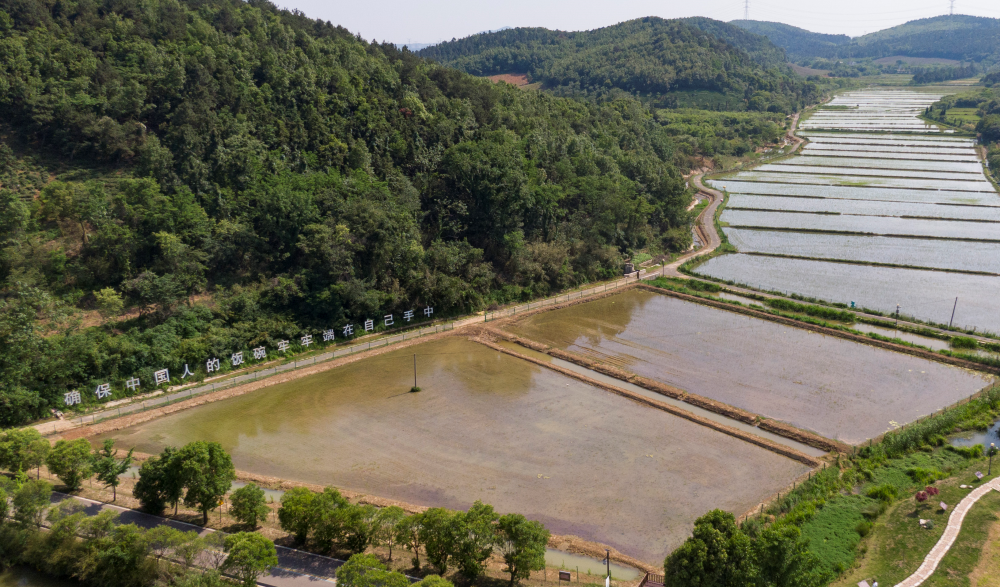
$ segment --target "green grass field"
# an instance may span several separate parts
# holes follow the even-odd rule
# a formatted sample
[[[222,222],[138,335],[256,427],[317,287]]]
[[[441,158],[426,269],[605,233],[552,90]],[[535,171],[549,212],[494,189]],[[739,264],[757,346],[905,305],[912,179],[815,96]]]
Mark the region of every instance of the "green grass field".
[[[951,470],[957,455],[940,450],[931,453],[917,453],[903,460],[908,463],[877,471],[873,484],[888,482],[909,488],[877,520],[866,538],[859,538],[858,534],[830,540],[824,545],[812,543],[809,548],[828,563],[843,563],[849,570],[831,585],[838,587],[852,587],[862,580],[877,581],[882,585],[895,585],[914,572],[942,535],[951,511],[972,490],[960,488],[962,484],[980,486],[974,474],[978,470],[986,471],[986,458],[967,460],[952,470],[952,476],[935,484],[941,493],[919,506],[913,496],[917,488],[906,473],[907,465]],[[969,586],[968,575],[977,565],[991,525],[997,522],[996,512],[1000,509],[1000,493],[992,492],[982,498],[967,514],[960,535],[935,573],[925,584],[939,586]],[[859,509],[856,515],[852,510],[864,507],[862,496],[851,496],[846,500],[838,499],[833,502],[848,501],[846,505],[826,516],[852,516],[851,521],[862,516]],[[933,520],[933,529],[922,528],[918,523],[920,518]],[[815,518],[803,526],[803,534],[821,518],[819,511]],[[949,505],[947,512],[940,510],[939,501]],[[852,565],[849,560],[848,547],[855,557]],[[847,525],[841,520],[837,527]]]

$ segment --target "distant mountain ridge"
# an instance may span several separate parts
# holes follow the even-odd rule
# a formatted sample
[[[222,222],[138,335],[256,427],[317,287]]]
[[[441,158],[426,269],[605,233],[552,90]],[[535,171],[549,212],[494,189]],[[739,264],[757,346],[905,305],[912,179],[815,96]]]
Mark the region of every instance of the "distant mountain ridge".
[[[733,20],[730,24],[758,35],[765,36],[775,45],[784,49],[792,60],[802,57],[828,56],[840,46],[851,43],[851,38],[847,35],[838,35],[818,33],[783,23],[776,22],[745,20]]]
[[[726,23],[705,18],[667,20],[656,17],[645,17],[590,31],[570,32],[537,28],[517,28],[485,34],[479,34],[420,50],[419,55],[474,75],[526,74],[532,82],[540,82],[543,88],[561,95],[608,97],[619,91],[667,105],[702,105],[700,101],[730,110],[751,110],[791,111],[813,96],[816,88],[796,77],[786,65],[785,52],[763,37]]]
[[[858,58],[879,58],[903,55],[914,57],[947,59],[994,64],[1000,62],[1000,19],[962,15],[944,15],[911,21],[897,26],[851,39],[845,35],[827,35],[780,23],[759,21],[735,20],[731,24],[757,34],[767,36],[772,43],[785,49],[792,60],[814,57],[847,59]]]

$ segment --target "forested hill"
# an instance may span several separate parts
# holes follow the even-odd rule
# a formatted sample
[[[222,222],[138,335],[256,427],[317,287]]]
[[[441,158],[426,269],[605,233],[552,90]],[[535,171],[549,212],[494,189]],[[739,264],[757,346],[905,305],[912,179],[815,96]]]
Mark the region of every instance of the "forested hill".
[[[838,49],[839,57],[871,57],[876,58],[897,55],[993,63],[1000,61],[1000,19],[960,15],[936,17],[911,21],[901,25],[855,38],[851,44]]]
[[[816,33],[786,24],[775,22],[747,20],[733,20],[730,24],[758,35],[765,36],[775,45],[784,49],[791,60],[795,60],[807,57],[826,57],[835,55],[836,47],[851,43],[851,38],[846,35],[839,35]]]
[[[784,65],[784,52],[764,39],[727,24],[707,19],[674,20],[646,17],[591,31],[567,32],[536,28],[519,28],[473,36],[437,45],[420,51],[421,55],[477,76],[513,73],[527,74],[532,82],[541,82],[544,88],[558,94],[604,98],[626,92],[663,106],[703,105],[707,102],[729,110],[764,110],[790,112],[816,96],[816,86],[798,79]],[[715,93],[717,99],[698,102],[697,92]],[[716,35],[724,33],[734,41],[732,45]]]
[[[339,27],[276,8],[265,1],[205,0],[0,0],[0,228],[0,426],[21,422],[63,405],[63,393],[80,388],[85,401],[94,401],[94,386],[110,382],[114,397],[132,393],[123,382],[133,376],[150,386],[154,368],[174,372],[260,345],[274,350],[278,342],[376,318],[430,305],[438,317],[521,299],[620,273],[623,257],[635,249],[669,250],[686,247],[691,240],[684,181],[674,165],[674,140],[641,103],[628,97],[602,104],[569,100],[479,79],[386,45],[368,44]],[[95,307],[109,320],[103,326],[81,327],[74,314]],[[720,43],[697,33],[709,56]],[[211,303],[186,303],[198,294],[210,294]],[[745,58],[733,52],[729,64],[742,67]],[[141,313],[122,321],[128,307]]]

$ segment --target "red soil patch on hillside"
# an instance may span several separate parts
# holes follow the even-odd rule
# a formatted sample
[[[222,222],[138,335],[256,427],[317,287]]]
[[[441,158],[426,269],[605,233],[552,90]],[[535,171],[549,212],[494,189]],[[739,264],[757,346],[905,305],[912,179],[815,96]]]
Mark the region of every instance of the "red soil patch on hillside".
[[[801,76],[806,77],[814,75],[822,76],[826,76],[829,72],[829,70],[823,70],[815,69],[798,65],[793,63],[787,64],[792,68],[795,73]]]
[[[526,74],[501,74],[490,76],[487,78],[495,83],[498,82],[505,82],[520,87],[526,86],[530,83]]]

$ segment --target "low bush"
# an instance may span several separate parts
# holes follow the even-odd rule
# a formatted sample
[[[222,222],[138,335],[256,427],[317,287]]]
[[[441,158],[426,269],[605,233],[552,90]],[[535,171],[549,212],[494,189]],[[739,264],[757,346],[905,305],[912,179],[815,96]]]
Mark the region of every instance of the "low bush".
[[[977,340],[971,337],[956,336],[951,338],[950,343],[950,347],[958,349],[975,349],[979,346]]]
[[[967,459],[983,458],[983,446],[979,444],[975,445],[966,447],[954,446],[950,445],[945,447],[948,451],[956,453],[961,455]]]
[[[890,505],[898,496],[898,490],[893,484],[885,483],[869,488],[865,493],[867,497],[883,502]]]
[[[925,485],[947,477],[948,475],[943,472],[936,469],[917,467],[911,467],[906,470],[906,474],[918,485]]]
[[[801,304],[784,299],[776,298],[778,299],[769,299],[764,302],[770,307],[779,310],[801,313],[811,316],[831,320],[848,323],[854,323],[855,319],[854,313],[847,311],[821,306]]]
[[[858,536],[864,537],[868,535],[873,527],[872,523],[864,519],[855,526],[855,531],[860,535]]]

